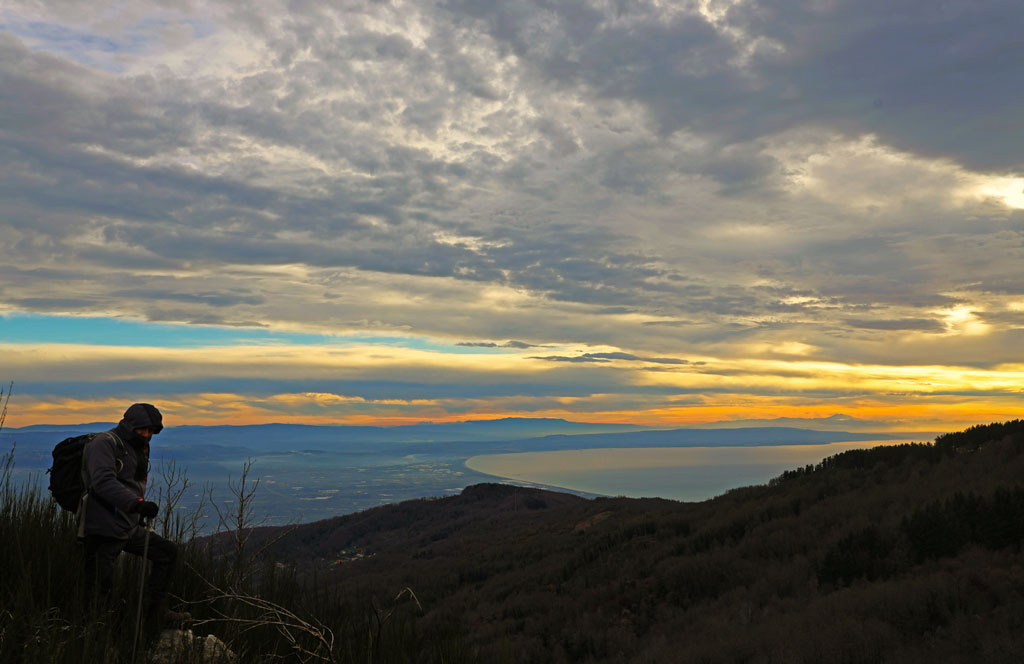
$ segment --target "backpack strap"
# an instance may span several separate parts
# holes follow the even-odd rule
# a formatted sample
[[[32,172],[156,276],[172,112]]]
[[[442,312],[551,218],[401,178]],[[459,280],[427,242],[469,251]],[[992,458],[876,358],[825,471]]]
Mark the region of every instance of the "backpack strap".
[[[82,502],[83,506],[93,500],[110,512],[116,515],[117,511],[115,506],[111,505],[108,501],[94,491],[86,475],[85,462],[85,455],[83,449],[81,471],[82,479],[82,483],[85,488],[85,492]],[[117,466],[116,473],[120,473],[123,468],[123,458],[127,456],[128,452],[127,448],[124,443],[117,434],[112,431],[103,432],[110,436],[122,453],[114,459]],[[97,437],[104,434],[96,434],[88,441],[87,445],[92,443]],[[84,515],[85,509],[80,509],[80,514]],[[80,521],[84,525],[84,516]]]
[[[112,438],[122,452],[120,456],[115,458],[115,462],[119,465],[116,472],[119,473],[123,468],[123,460],[128,454],[128,449],[124,443],[114,431],[109,431],[108,433]]]
[[[85,489],[79,498],[78,507],[76,511],[77,523],[76,539],[80,543],[84,542],[85,538],[85,533],[86,513],[88,509],[89,499],[91,492],[88,487],[85,465],[85,448],[98,434],[88,434],[89,437],[83,446],[80,463],[80,474],[82,485]]]

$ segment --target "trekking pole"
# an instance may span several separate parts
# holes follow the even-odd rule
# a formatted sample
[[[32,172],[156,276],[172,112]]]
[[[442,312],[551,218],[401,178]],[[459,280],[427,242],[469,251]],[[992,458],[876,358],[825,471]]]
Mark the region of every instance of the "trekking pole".
[[[133,646],[131,660],[132,664],[136,662],[137,647],[141,624],[144,588],[146,571],[146,565],[151,527],[152,520],[143,518],[142,523],[145,530],[143,553],[141,563],[140,582],[140,586],[133,642]]]

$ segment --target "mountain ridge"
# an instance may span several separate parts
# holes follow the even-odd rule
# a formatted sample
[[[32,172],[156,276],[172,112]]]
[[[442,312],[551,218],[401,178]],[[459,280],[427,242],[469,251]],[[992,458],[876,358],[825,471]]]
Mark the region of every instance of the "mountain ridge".
[[[388,443],[401,444],[520,443],[527,441],[541,441],[553,450],[590,446],[607,447],[611,441],[622,446],[655,446],[701,444],[793,444],[913,438],[914,434],[899,432],[855,432],[772,426],[704,428],[651,428],[634,425],[576,422],[551,418],[504,418],[500,420],[473,420],[456,423],[433,423],[388,427],[275,423],[248,425],[182,425],[165,427],[157,441],[162,444],[191,445],[215,443],[223,445],[233,444],[259,451],[316,445]],[[115,423],[89,423],[76,425],[52,425],[40,424],[17,428],[7,427],[0,435],[28,441],[46,441],[55,436],[107,430]],[[280,442],[293,442],[291,447],[281,447]],[[537,444],[527,446],[532,452]]]

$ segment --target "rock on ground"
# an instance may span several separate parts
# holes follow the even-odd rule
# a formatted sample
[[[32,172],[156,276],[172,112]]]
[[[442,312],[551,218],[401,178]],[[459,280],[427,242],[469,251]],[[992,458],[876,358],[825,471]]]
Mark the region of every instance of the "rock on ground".
[[[232,664],[237,662],[237,658],[224,642],[211,634],[204,637],[195,635],[191,630],[166,629],[162,631],[156,643],[150,651],[149,664],[176,664],[182,661],[200,664]]]

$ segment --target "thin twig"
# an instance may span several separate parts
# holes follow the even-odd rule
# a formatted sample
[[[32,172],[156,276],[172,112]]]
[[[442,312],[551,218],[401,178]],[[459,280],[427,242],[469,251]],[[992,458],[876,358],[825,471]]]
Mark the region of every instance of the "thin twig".
[[[392,608],[382,615],[381,610],[371,604],[376,622],[376,634],[370,634],[372,648],[371,655],[379,650],[380,639],[383,628],[388,621],[392,618],[398,607],[398,603],[405,595],[409,595],[413,600],[422,614],[423,608],[414,592],[410,587],[406,587],[395,596]]]
[[[5,396],[3,389],[0,387],[0,397],[3,401],[2,408],[0,408],[0,430],[1,432],[8,412],[8,407],[11,395],[13,389],[14,381],[12,380],[9,385]]]
[[[200,620],[192,623],[197,626],[212,623],[228,623],[240,626],[242,633],[264,627],[272,627],[282,636],[294,653],[307,662],[313,659],[324,662],[335,662],[333,654],[335,639],[333,632],[321,623],[313,623],[301,618],[293,612],[277,604],[252,595],[219,588],[208,580],[203,579],[212,593],[207,599],[191,601],[190,604],[206,605],[216,617]],[[216,606],[217,602],[233,602],[256,610],[258,616],[250,618],[227,614]],[[303,635],[311,639],[317,644],[315,649],[308,648],[300,640]]]

